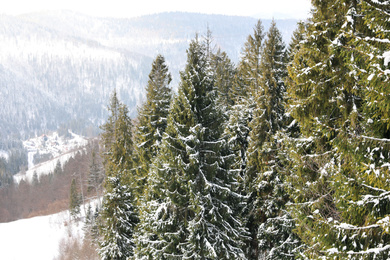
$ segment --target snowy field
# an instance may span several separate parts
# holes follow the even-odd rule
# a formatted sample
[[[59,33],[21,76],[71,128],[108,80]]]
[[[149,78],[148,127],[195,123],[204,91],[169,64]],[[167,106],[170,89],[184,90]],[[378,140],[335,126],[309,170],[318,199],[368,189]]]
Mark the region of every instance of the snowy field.
[[[7,223],[0,223],[0,243],[1,247],[0,254],[0,259],[9,260],[23,260],[30,259],[51,260],[58,256],[59,252],[59,244],[62,239],[70,236],[83,238],[83,222],[69,224],[69,211],[65,211],[53,215],[36,217],[28,219],[24,219]]]

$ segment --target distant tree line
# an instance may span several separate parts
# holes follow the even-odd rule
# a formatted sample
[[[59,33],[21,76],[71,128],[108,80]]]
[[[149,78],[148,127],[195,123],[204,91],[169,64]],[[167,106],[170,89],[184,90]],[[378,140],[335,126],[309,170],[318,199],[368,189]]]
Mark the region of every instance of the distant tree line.
[[[2,150],[7,153],[7,157],[0,157],[0,188],[6,186],[13,184],[13,175],[19,172],[27,169],[28,165],[27,151],[22,147],[17,146],[9,149],[10,150]]]

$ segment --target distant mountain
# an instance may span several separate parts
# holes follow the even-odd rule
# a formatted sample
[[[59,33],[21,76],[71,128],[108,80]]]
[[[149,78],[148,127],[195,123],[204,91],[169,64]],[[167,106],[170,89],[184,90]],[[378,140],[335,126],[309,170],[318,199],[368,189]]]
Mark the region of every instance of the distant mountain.
[[[136,107],[141,104],[144,98],[144,92],[153,59],[159,52],[165,56],[173,76],[173,88],[179,83],[179,71],[183,69],[186,58],[186,51],[189,42],[196,34],[205,35],[208,27],[213,33],[214,43],[227,53],[234,62],[238,62],[241,49],[248,35],[252,33],[256,18],[186,13],[164,13],[129,19],[97,18],[67,11],[25,14],[21,16],[0,16],[0,136],[2,140],[16,138],[26,138],[42,134],[46,130],[55,130],[62,124],[68,125],[76,132],[85,132],[86,127],[95,127],[104,122],[107,114],[106,108],[111,91],[116,88],[122,101],[128,105],[132,116],[136,116]],[[278,20],[277,24],[287,42],[296,26],[296,20]],[[267,31],[271,20],[262,20]]]

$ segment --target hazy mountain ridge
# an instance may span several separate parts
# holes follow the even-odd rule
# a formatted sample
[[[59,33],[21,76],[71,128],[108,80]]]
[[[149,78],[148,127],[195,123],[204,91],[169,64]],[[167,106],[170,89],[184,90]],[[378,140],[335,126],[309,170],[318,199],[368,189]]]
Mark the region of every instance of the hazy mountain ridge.
[[[197,33],[204,35],[208,27],[213,33],[214,43],[228,54],[234,62],[238,61],[240,51],[248,35],[252,32],[257,19],[246,17],[239,17],[185,13],[165,13],[129,19],[97,18],[66,11],[27,14],[20,16],[0,16],[0,102],[4,105],[0,106],[0,138],[25,138],[39,134],[46,130],[54,130],[60,125],[71,121],[81,122],[78,131],[88,124],[97,126],[105,120],[108,98],[113,89],[117,88],[120,97],[129,107],[132,116],[136,116],[136,106],[141,104],[144,94],[144,89],[154,56],[160,53],[165,56],[173,76],[174,89],[179,81],[179,71],[185,65],[187,44]],[[287,42],[295,26],[296,20],[282,20],[278,22]],[[264,24],[266,31],[271,20],[264,20]]]

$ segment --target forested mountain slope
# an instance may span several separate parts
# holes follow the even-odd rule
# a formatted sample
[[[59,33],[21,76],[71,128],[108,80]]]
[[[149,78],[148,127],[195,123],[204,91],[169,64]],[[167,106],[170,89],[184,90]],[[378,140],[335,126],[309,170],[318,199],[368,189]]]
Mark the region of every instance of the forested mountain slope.
[[[183,69],[185,61],[185,52],[189,41],[197,33],[204,35],[208,28],[213,32],[214,44],[226,51],[235,63],[238,59],[242,45],[256,22],[255,18],[181,13],[165,13],[129,19],[96,18],[66,11],[27,14],[22,16],[0,16],[0,103],[0,136],[2,140],[0,149],[6,150],[9,140],[22,139],[39,134],[46,130],[55,130],[62,124],[83,135],[93,134],[106,117],[106,101],[115,87],[121,99],[127,105],[133,118],[136,114],[136,108],[144,98],[144,91],[153,58],[159,53],[165,56],[173,77],[174,89],[179,78],[179,71]],[[295,20],[283,20],[277,22],[287,41],[296,25]],[[265,28],[269,26],[270,21],[264,21]]]

